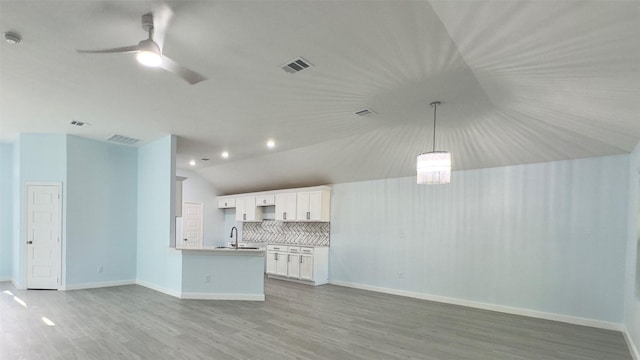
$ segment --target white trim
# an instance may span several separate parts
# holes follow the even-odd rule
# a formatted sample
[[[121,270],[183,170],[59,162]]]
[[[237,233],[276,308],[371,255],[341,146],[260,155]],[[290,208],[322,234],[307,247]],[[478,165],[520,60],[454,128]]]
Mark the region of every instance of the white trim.
[[[136,280],[132,279],[130,280],[126,280],[110,281],[102,282],[86,283],[67,285],[60,289],[65,291],[85,289],[98,288],[118,286],[131,285],[136,284]]]
[[[331,280],[330,284],[341,286],[402,296],[432,301],[457,305],[511,314],[555,321],[610,330],[623,331],[624,327],[622,324],[598,320],[546,312],[514,307],[480,302],[415,292],[394,289],[341,281],[337,281]]]
[[[177,290],[170,289],[158,286],[154,284],[138,279],[136,279],[135,284],[140,285],[159,292],[178,298],[180,298],[181,292]]]
[[[210,300],[231,300],[254,301],[265,301],[265,294],[237,294],[229,293],[223,294],[205,293],[183,292],[180,297],[182,299],[187,299]]]
[[[12,278],[11,277],[10,281],[15,288],[19,290],[23,290],[27,289],[23,287],[22,288],[17,285],[17,280],[16,280]]]
[[[11,281],[11,278],[9,277],[0,277],[0,282],[7,282]]]
[[[638,349],[633,341],[633,340],[626,327],[624,327],[622,331],[625,341],[634,360],[640,360],[640,354],[638,351]]]

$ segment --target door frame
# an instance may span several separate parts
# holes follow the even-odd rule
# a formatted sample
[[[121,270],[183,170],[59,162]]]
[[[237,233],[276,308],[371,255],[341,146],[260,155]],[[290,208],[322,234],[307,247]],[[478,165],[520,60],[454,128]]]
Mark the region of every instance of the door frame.
[[[23,288],[28,290],[28,253],[27,249],[28,233],[28,223],[27,219],[28,213],[28,206],[29,186],[58,186],[60,196],[59,209],[59,231],[58,235],[60,239],[58,250],[58,263],[57,272],[58,282],[56,290],[60,290],[63,289],[63,278],[62,274],[63,264],[63,225],[64,221],[63,216],[63,202],[64,198],[62,182],[36,182],[26,181],[24,185],[23,203],[24,207],[22,211],[23,227],[22,225],[23,233],[22,239],[23,259],[24,260],[23,269],[24,279]]]

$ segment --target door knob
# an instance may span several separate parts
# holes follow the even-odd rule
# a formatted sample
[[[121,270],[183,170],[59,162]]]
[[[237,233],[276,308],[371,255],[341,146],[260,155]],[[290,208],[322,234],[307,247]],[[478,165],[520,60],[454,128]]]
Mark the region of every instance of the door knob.
[[[187,239],[186,237],[184,240],[185,242],[189,240]]]

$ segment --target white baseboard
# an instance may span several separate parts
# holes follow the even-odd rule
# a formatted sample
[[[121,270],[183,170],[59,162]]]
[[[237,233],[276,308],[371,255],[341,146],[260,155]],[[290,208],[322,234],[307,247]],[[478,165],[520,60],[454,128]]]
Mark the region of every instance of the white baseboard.
[[[11,281],[11,278],[9,277],[0,277],[0,282],[7,282]]]
[[[187,299],[210,300],[230,300],[253,301],[265,301],[265,294],[221,294],[201,293],[183,292],[180,297],[182,299]]]
[[[432,301],[469,307],[511,314],[543,319],[568,323],[577,325],[586,326],[610,330],[623,331],[624,327],[622,324],[560,314],[543,312],[539,311],[507,306],[454,298],[409,291],[388,288],[341,281],[335,281],[331,280],[330,284],[341,286],[402,296]]]
[[[626,342],[632,356],[634,360],[640,360],[640,354],[638,351],[638,349],[632,339],[626,327],[625,326],[622,332],[623,332],[624,338]]]
[[[109,281],[103,282],[86,283],[76,284],[72,284],[64,286],[61,290],[65,291],[96,288],[108,287],[128,285],[136,284],[136,281],[132,279],[130,280]]]
[[[137,279],[134,283],[142,286],[174,297],[179,298],[181,297],[181,292],[177,290],[161,287],[151,283]]]

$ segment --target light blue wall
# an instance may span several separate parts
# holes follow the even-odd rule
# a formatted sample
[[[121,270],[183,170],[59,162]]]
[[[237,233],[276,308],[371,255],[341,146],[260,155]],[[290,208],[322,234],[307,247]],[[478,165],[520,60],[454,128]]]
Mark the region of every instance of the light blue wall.
[[[13,161],[13,145],[9,143],[0,143],[0,281],[6,281],[12,279],[13,231],[13,174],[14,170]]]
[[[623,320],[622,302],[624,289],[628,182],[628,155],[467,171],[454,172],[451,185],[430,186],[416,185],[414,177],[342,184],[335,185],[332,198],[330,272],[330,280],[427,294],[619,323]]]
[[[175,174],[175,136],[167,136],[139,148],[138,155],[137,218],[138,222],[137,233],[137,280],[144,285],[175,295],[181,291],[182,282],[182,261],[180,252],[170,248],[175,230],[174,208]]]
[[[71,287],[86,284],[114,281],[135,280],[136,276],[137,198],[137,149],[130,147],[91,140],[74,136],[67,136],[67,210],[66,222],[67,228],[66,245],[66,286]],[[98,272],[99,266],[103,266],[103,273]]]
[[[640,143],[630,155],[629,170],[629,186],[628,197],[629,201],[627,221],[627,240],[626,263],[625,292],[625,315],[624,324],[633,343],[634,349],[637,353],[637,347],[640,346],[640,301],[637,294],[640,293],[640,289],[636,291],[636,284],[640,282],[637,278],[638,244],[640,236]]]
[[[24,270],[25,245],[24,238],[24,220],[22,202],[26,190],[25,183],[30,182],[57,182],[62,183],[63,209],[62,218],[66,220],[66,134],[21,134],[19,141],[19,177],[20,191],[13,195],[17,195],[19,224],[19,236],[14,238],[14,278],[18,287],[22,288],[26,286]],[[63,220],[62,230],[63,234],[63,264],[65,263],[66,229],[66,222]],[[63,282],[65,275],[65,270],[63,265]],[[18,222],[14,222],[14,226],[18,224]]]
[[[224,225],[224,215],[223,211],[217,208],[217,203],[216,198],[217,192],[210,183],[195,172],[184,170],[177,170],[177,176],[188,177],[183,182],[182,186],[183,202],[189,202],[202,203],[204,211],[203,235],[203,240],[204,246],[223,246],[225,239],[223,239]],[[178,239],[182,238],[182,234],[177,234]]]

